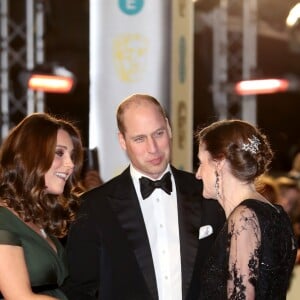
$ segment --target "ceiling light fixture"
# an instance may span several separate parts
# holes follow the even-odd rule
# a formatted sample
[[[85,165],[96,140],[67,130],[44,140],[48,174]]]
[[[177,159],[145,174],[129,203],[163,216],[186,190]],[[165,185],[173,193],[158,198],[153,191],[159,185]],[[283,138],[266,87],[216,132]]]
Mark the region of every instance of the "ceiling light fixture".
[[[236,83],[234,87],[234,90],[236,94],[241,95],[246,95],[267,94],[276,93],[280,92],[284,92],[290,89],[290,83],[288,79],[257,79],[255,80],[244,80]]]
[[[33,69],[29,74],[27,85],[29,89],[36,91],[40,91],[48,93],[70,93],[74,87],[75,83],[75,78],[72,72],[68,71],[65,67],[59,66],[50,66],[40,65]]]
[[[300,17],[300,3],[297,3],[290,11],[288,16],[286,20],[286,24],[288,27],[292,27],[296,25],[299,21]]]

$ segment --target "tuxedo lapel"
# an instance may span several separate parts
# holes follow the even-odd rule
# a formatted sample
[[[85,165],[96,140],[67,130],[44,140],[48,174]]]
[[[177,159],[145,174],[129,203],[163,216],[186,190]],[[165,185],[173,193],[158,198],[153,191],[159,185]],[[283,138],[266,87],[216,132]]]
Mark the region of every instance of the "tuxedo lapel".
[[[198,251],[199,245],[198,235],[198,231],[201,225],[201,203],[200,199],[201,195],[196,194],[196,195],[191,196],[186,189],[188,189],[190,185],[186,185],[183,178],[176,178],[176,172],[173,171],[174,177],[176,182],[177,190],[178,213],[179,223],[180,244],[181,256],[182,282],[182,299],[186,299],[191,283]]]
[[[110,201],[112,209],[115,213],[119,221],[122,228],[126,233],[129,244],[136,257],[136,259],[143,275],[146,283],[152,295],[153,299],[158,299],[158,294],[155,275],[150,246],[142,214],[138,200],[130,174],[129,169],[126,169],[124,173],[121,176],[121,181],[117,192],[111,197]]]

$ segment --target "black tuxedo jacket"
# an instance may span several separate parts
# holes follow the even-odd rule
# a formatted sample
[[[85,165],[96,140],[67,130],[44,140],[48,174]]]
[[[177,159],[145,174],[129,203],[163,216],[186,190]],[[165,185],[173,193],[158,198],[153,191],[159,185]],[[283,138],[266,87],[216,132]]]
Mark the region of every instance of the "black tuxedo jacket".
[[[67,245],[67,252],[70,276],[63,288],[66,294],[70,300],[86,300],[90,299],[113,300],[158,300],[158,294],[155,275],[150,246],[140,206],[130,174],[129,167],[123,173],[101,186],[88,192],[84,195],[77,221],[75,221],[70,230]],[[172,167],[172,172],[174,176],[177,192],[179,227],[182,274],[182,294],[184,300],[196,299],[199,291],[199,275],[202,264],[210,249],[212,243],[225,220],[224,211],[216,200],[207,200],[202,197],[202,182],[197,180],[193,174],[178,170]],[[199,239],[199,227],[210,224],[213,228],[213,234],[203,239]]]

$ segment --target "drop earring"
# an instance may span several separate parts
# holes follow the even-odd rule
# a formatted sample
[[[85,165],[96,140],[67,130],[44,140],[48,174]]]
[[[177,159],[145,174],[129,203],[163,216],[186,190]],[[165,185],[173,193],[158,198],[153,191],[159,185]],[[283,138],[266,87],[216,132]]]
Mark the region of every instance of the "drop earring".
[[[216,170],[215,172],[216,178],[215,185],[215,189],[217,197],[217,199],[221,199],[220,188],[220,176]]]

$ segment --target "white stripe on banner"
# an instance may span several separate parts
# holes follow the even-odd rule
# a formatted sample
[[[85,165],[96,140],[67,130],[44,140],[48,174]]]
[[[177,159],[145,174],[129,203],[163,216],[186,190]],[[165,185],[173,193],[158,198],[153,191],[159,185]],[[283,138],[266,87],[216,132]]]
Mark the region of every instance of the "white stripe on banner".
[[[116,109],[122,99],[133,93],[145,93],[150,94],[158,99],[168,111],[169,93],[169,53],[171,0],[90,0],[90,95],[89,148],[98,147],[101,177],[106,181],[121,172],[128,164],[128,159],[119,145],[117,135],[118,131],[115,117]]]

